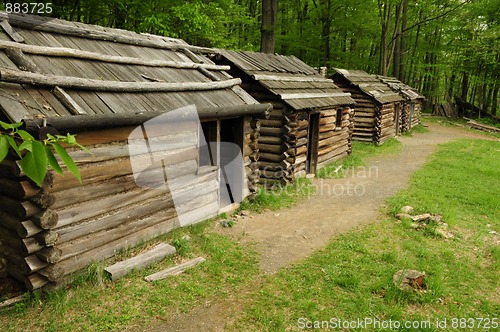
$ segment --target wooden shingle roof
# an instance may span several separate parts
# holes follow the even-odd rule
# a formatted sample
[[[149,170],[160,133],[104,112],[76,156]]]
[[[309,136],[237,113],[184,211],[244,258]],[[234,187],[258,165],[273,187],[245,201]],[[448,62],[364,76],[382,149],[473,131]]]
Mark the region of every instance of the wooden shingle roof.
[[[404,100],[402,96],[398,93],[394,91],[386,84],[380,80],[376,75],[372,75],[365,72],[361,70],[351,70],[341,69],[335,68],[336,74],[342,76],[346,79],[353,85],[357,87],[366,94],[378,102],[382,104],[390,103]]]
[[[409,100],[425,99],[425,96],[421,95],[417,90],[407,85],[396,78],[395,77],[379,76],[381,75],[377,76],[382,82],[386,84],[393,89],[393,91],[400,93],[402,96]]]
[[[50,118],[76,115],[125,114],[166,111],[193,104],[203,108],[258,104],[255,100],[240,88],[241,80],[230,77],[226,72],[230,67],[216,65],[203,54],[211,50],[189,45],[181,40],[54,19],[39,18],[35,16],[0,13],[0,109],[10,121],[34,118]]]
[[[237,67],[253,79],[261,84],[272,93],[278,96],[293,108],[297,110],[347,105],[352,105],[356,102],[351,98],[349,93],[345,93],[335,85],[331,79],[324,78],[312,68],[294,56],[286,56],[275,54],[269,54],[253,52],[220,50],[220,56],[224,57],[231,65]]]

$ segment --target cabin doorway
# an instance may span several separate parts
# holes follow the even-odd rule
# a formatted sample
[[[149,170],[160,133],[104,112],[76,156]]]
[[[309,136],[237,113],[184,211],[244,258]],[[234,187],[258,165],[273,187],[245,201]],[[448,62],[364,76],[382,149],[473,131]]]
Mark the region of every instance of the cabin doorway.
[[[219,169],[220,183],[220,207],[221,209],[234,203],[238,203],[242,201],[243,197],[244,171],[241,155],[243,150],[243,118],[237,118],[233,119],[220,120],[220,165]]]
[[[395,104],[394,109],[394,120],[395,130],[395,134],[397,137],[400,133],[400,104]]]
[[[320,123],[320,113],[313,113],[315,114],[310,114],[309,118],[308,139],[308,147],[306,165],[306,174],[313,174],[316,172],[318,160],[319,131]]]

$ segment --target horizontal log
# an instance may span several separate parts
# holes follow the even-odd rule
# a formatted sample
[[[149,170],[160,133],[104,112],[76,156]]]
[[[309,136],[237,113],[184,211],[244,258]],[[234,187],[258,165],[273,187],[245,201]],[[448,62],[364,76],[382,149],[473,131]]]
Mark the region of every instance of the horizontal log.
[[[34,237],[39,243],[44,245],[47,246],[54,246],[58,240],[60,235],[56,232],[52,230],[47,230],[49,231],[43,231],[34,235]]]
[[[265,120],[267,119],[261,119],[263,120],[259,120],[261,127],[279,127],[283,126],[283,122],[282,119],[271,119]]]
[[[147,66],[152,67],[166,67],[184,69],[195,69],[202,68],[207,70],[226,71],[230,69],[230,66],[224,66],[209,64],[190,62],[185,62],[166,60],[151,60],[147,59],[112,55],[86,51],[71,48],[61,47],[52,47],[33,45],[23,44],[7,41],[0,41],[0,49],[6,50],[9,49],[13,49],[21,51],[28,54],[41,55],[53,57],[62,57],[96,61],[110,63]]]
[[[130,34],[125,34],[118,30],[107,31],[99,30],[94,28],[63,24],[53,21],[44,17],[34,16],[26,16],[10,13],[0,12],[0,19],[9,21],[12,26],[20,27],[64,35],[89,39],[104,40],[119,43],[160,49],[175,50],[181,50],[188,49],[194,52],[205,53],[214,53],[214,49],[195,46],[171,41],[164,37],[150,35],[146,37],[142,35],[131,36]]]
[[[166,243],[160,243],[151,249],[145,252],[143,252],[131,258],[116,263],[112,265],[105,268],[104,270],[110,275],[112,280],[115,280],[124,276],[128,273],[134,269],[140,269],[161,261],[168,256],[176,254],[176,248]]]
[[[46,209],[48,210],[43,210],[32,216],[31,219],[32,220],[34,224],[43,229],[47,230],[53,228],[57,225],[59,218],[58,214],[54,211],[50,209]]]
[[[259,144],[281,144],[284,140],[282,136],[260,136],[258,140],[259,142]]]
[[[21,238],[27,238],[39,233],[43,231],[43,229],[36,225],[30,220],[26,220],[19,223],[19,225],[16,230],[18,234]]]
[[[21,256],[21,254],[14,251],[7,247],[5,248],[6,258],[10,263],[8,265],[13,265],[21,271],[24,275],[28,275],[41,269],[49,265],[47,263],[41,260],[33,254],[26,256]]]
[[[40,190],[40,188],[31,184],[29,181],[24,180],[18,181],[20,180],[14,179],[0,178],[0,194],[2,194],[18,200],[23,200],[33,196],[37,194]]]
[[[36,273],[29,275],[25,275],[23,271],[21,271],[16,267],[9,264],[6,271],[12,277],[18,281],[26,287],[26,289],[32,291],[41,288],[50,282],[47,279],[41,276]]]
[[[261,127],[260,129],[260,133],[261,137],[264,136],[270,136],[281,137],[281,136],[284,132],[283,128],[281,127]]]
[[[326,125],[320,126],[319,131],[321,133],[333,130],[337,129],[336,128],[336,124],[329,124],[331,125]]]
[[[51,247],[44,247],[35,253],[36,256],[41,260],[45,262],[53,264],[54,263],[56,263],[61,260],[62,252],[59,248]],[[53,281],[55,280],[50,280]]]
[[[21,201],[8,197],[4,195],[0,195],[0,208],[19,218],[24,219],[28,218],[41,211],[41,209],[37,205],[32,203],[29,201]]]
[[[0,68],[0,79],[5,82],[14,83],[53,88],[57,86],[63,88],[89,91],[112,92],[130,92],[134,93],[155,92],[172,92],[201,91],[214,90],[230,88],[241,83],[241,79],[232,79],[216,82],[183,82],[179,83],[159,82],[133,82],[111,81],[65,76],[51,75],[32,73],[4,68]]]
[[[152,219],[152,226],[132,233],[129,235],[107,243],[101,247],[93,248],[79,255],[73,256],[66,260],[61,261],[56,264],[65,271],[66,275],[85,268],[93,262],[97,262],[111,257],[119,250],[131,247],[155,237],[161,234],[164,234],[176,228],[178,224],[175,220],[169,219],[164,219],[160,218],[156,215],[146,217]]]
[[[13,178],[22,177],[20,176],[25,176],[24,172],[22,171],[20,166],[19,164],[19,160],[14,160],[4,159],[0,164],[0,175],[2,175],[2,177]]]
[[[340,141],[347,140],[349,137],[349,133],[344,131],[345,132],[339,132],[341,133],[340,135],[336,135],[327,139],[320,140],[318,144],[318,147],[330,146]]]
[[[327,162],[333,162],[336,160],[340,159],[340,156],[344,156],[347,155],[347,144],[339,147],[334,150],[333,150],[328,153],[318,157],[318,164],[324,163]]]
[[[321,117],[320,120],[320,125],[324,125],[335,124],[336,122],[336,117],[334,116],[329,116],[327,117]]]
[[[20,255],[25,256],[33,253],[38,251],[45,246],[38,242],[33,238],[28,238],[22,239],[16,236],[16,234],[0,225],[0,240],[7,246]]]
[[[285,169],[281,163],[280,163],[260,161],[258,162],[259,166],[260,171],[261,170],[278,171],[282,171]]]
[[[259,153],[260,157],[260,160],[267,161],[276,162],[278,163],[285,159],[287,157],[282,153],[278,154],[270,153]]]
[[[62,281],[63,278],[65,274],[64,270],[59,266],[57,265],[50,265],[46,267],[38,271],[37,270],[37,274],[47,279],[52,282],[57,282],[55,283]]]
[[[29,200],[37,205],[42,209],[46,209],[55,204],[56,198],[55,196],[47,192],[47,191],[43,189],[40,191],[35,195],[29,198]]]
[[[259,150],[261,154],[263,153],[267,153],[267,152],[275,154],[280,154],[284,152],[285,152],[285,147],[281,145],[265,144],[261,143],[260,145],[259,143]]]

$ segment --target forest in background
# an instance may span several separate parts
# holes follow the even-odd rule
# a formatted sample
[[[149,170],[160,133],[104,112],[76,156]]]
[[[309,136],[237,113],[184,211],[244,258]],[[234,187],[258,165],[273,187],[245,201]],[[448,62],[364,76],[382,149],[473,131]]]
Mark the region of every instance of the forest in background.
[[[437,104],[464,101],[476,106],[484,112],[497,115],[500,69],[499,20],[500,0],[279,0],[275,30],[275,52],[286,55],[294,55],[314,67],[325,66],[329,68],[361,69],[370,73],[393,76],[418,89],[427,97],[427,107]],[[52,0],[54,11],[51,15],[58,18],[184,39],[189,44],[230,49],[260,51],[262,2],[277,2],[278,0],[81,0]]]

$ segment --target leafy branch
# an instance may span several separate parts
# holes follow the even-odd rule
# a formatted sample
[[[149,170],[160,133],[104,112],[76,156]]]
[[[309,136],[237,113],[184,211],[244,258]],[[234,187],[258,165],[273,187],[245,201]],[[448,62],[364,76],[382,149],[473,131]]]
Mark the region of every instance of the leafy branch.
[[[59,174],[64,173],[54,153],[57,153],[68,170],[81,182],[81,176],[76,164],[65,149],[61,144],[66,144],[72,146],[76,146],[85,151],[91,153],[88,149],[77,142],[75,136],[68,133],[67,135],[55,135],[47,134],[47,137],[41,141],[37,140],[30,134],[26,131],[21,129],[22,123],[15,123],[11,124],[0,121],[0,163],[6,158],[10,150],[14,152],[20,159],[19,165],[28,178],[35,182],[39,186],[41,186],[49,167]]]

